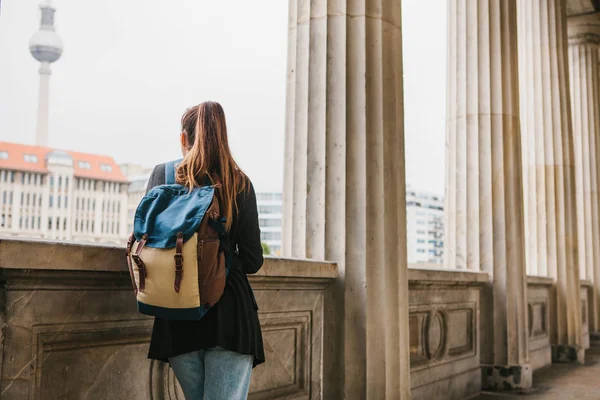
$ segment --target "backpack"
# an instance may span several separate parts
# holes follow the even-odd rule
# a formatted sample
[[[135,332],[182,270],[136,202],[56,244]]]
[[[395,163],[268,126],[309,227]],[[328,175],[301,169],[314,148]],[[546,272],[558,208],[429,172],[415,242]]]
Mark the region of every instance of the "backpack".
[[[220,298],[223,293],[228,272],[226,257],[229,252],[229,242],[223,219],[220,215],[220,205],[213,186],[205,180],[206,186],[196,187],[191,191],[182,185],[175,183],[175,172],[178,161],[166,163],[165,174],[165,184],[151,189],[143,198],[137,208],[134,219],[134,230],[127,243],[126,253],[128,266],[140,313],[168,320],[200,320]]]

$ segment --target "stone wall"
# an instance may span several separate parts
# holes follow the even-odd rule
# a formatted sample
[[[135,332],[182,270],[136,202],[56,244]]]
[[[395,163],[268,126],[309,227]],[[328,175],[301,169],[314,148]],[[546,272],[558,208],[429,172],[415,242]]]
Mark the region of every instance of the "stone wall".
[[[411,374],[411,392],[413,400],[451,400],[466,399],[480,392],[481,385],[480,352],[479,340],[480,324],[480,289],[488,280],[487,273],[479,273],[409,269],[409,282]]]
[[[0,300],[2,329],[0,358],[1,372],[0,398],[5,399],[183,399],[172,373],[164,363],[148,361],[146,357],[152,320],[137,313],[134,299],[122,249],[103,246],[67,245],[49,242],[0,240],[0,274],[3,284]],[[338,275],[335,264],[294,260],[267,259],[262,270],[250,278],[256,294],[263,329],[266,355],[269,361],[255,369],[251,386],[251,399],[279,399],[284,398],[321,399],[323,351],[323,300],[326,287]]]
[[[0,335],[1,399],[184,399],[168,365],[146,359],[152,320],[137,313],[122,249],[105,246],[69,245],[42,241],[0,240],[0,278],[3,284],[0,294],[0,316],[3,328]],[[333,298],[332,283],[337,278],[337,268],[333,263],[268,258],[260,272],[250,277],[259,305],[268,362],[254,369],[250,399],[321,399],[324,385],[343,379],[343,371],[327,372],[327,363],[338,355],[340,347],[324,323],[324,315],[342,321],[334,314],[324,314]],[[409,316],[412,400],[456,400],[468,398],[478,393],[481,387],[480,347],[481,337],[482,288],[489,283],[487,273],[410,268],[409,273]],[[531,364],[535,369],[551,363],[550,351],[554,284],[551,278],[528,277],[529,343]],[[582,313],[587,313],[589,301],[589,282],[582,281]]]

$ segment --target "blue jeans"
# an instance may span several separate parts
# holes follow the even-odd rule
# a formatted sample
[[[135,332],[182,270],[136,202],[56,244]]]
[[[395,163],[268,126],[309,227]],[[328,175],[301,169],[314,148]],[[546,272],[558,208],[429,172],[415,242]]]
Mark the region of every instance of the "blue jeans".
[[[253,355],[243,355],[217,347],[209,349],[197,351],[170,358],[169,362],[185,395],[185,400],[243,400],[247,399],[253,363]]]

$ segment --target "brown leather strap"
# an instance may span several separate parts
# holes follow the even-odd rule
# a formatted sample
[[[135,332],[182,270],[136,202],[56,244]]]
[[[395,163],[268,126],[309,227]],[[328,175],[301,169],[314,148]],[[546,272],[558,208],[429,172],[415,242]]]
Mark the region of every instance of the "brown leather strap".
[[[140,257],[148,238],[146,234],[144,234],[136,249],[136,250],[132,257],[138,268],[139,274],[139,286],[138,291],[143,292],[145,288],[145,278],[147,278],[147,269],[144,262]]]
[[[127,243],[126,250],[126,254],[127,262],[129,270],[133,288],[137,295],[138,290],[135,281],[132,263],[131,258],[131,250],[132,250],[135,239],[135,237],[133,233],[132,233],[129,238]]]
[[[175,277],[174,288],[175,292],[179,293],[180,289],[181,279],[182,281],[183,267],[183,253],[182,255],[183,247],[183,235],[180,231],[177,235],[176,246],[176,252],[174,256],[175,264]]]

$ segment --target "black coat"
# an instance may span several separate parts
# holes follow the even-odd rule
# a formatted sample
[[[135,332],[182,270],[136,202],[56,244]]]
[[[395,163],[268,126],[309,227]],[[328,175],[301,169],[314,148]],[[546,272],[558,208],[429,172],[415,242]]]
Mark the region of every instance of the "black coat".
[[[233,257],[224,292],[218,303],[199,321],[168,321],[155,317],[148,357],[167,362],[169,357],[218,346],[242,354],[254,356],[254,366],[263,363],[265,359],[261,330],[257,312],[258,308],[252,289],[246,275],[255,273],[262,267],[263,259],[255,191],[250,183],[250,189],[238,196],[238,215],[234,216],[232,226],[229,233],[230,240],[237,252]],[[149,179],[148,190],[154,187],[165,183],[165,165],[161,164],[155,167]]]

